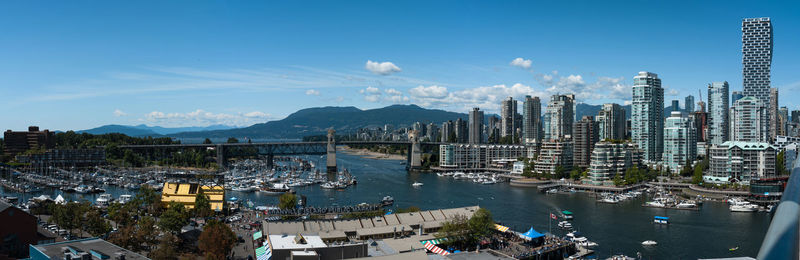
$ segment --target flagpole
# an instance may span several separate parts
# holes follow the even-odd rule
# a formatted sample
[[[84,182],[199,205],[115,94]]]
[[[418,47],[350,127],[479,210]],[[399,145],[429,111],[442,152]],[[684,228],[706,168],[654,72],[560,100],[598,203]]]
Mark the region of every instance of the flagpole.
[[[553,234],[552,233],[551,226],[552,215],[552,212],[549,212],[548,219],[549,233]]]

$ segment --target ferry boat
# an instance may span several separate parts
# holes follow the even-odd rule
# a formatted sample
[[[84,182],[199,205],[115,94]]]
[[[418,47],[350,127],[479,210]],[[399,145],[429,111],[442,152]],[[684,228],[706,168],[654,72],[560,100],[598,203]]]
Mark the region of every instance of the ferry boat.
[[[655,216],[654,219],[654,223],[661,224],[669,224],[669,218],[667,217],[659,216]]]

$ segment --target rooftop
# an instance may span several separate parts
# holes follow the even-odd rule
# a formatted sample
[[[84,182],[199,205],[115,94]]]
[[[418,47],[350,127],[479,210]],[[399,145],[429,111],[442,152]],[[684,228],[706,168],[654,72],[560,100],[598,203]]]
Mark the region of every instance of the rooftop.
[[[300,244],[296,243],[295,239],[296,235],[270,235],[269,238],[271,243],[272,249],[290,249],[323,248],[327,246],[322,240],[319,236],[315,236],[305,235],[302,236],[306,242],[305,244]]]
[[[115,245],[99,238],[87,238],[89,239],[73,240],[69,241],[38,245],[31,245],[31,259],[37,251],[51,259],[64,259],[64,255],[65,251],[76,251],[85,252],[93,256],[92,259],[97,259],[96,255],[108,256],[106,257],[112,258],[120,254],[124,254],[126,259],[131,260],[150,259],[146,257]]]

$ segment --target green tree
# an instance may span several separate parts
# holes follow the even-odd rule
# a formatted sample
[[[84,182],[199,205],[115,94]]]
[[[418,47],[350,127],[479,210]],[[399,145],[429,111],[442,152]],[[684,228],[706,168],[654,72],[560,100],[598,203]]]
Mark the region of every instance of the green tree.
[[[456,215],[448,221],[444,222],[439,230],[434,236],[438,238],[446,238],[460,236],[469,233],[469,229],[468,220],[465,216],[461,215]],[[452,239],[444,243],[452,242]]]
[[[494,222],[491,214],[488,210],[484,208],[479,208],[473,215],[469,220],[468,224],[470,232],[474,240],[480,240],[485,237],[490,235],[494,226]]]
[[[171,202],[168,209],[161,215],[158,222],[158,226],[163,230],[174,234],[180,231],[182,227],[188,224],[188,218],[184,207],[182,204],[175,202]]]
[[[294,209],[297,204],[297,196],[293,194],[289,193],[283,193],[279,198],[279,208],[284,209]]]
[[[161,237],[158,245],[155,250],[151,251],[148,255],[149,258],[157,260],[178,260],[178,254],[177,249],[180,241],[178,237],[174,235],[170,234],[166,234]]]
[[[233,137],[229,137],[227,140],[227,143],[239,143],[239,140],[238,139]]]
[[[156,216],[160,212],[161,208],[161,203],[158,195],[153,188],[148,185],[142,185],[135,196],[130,203],[138,208],[143,208],[146,212]]]
[[[205,218],[210,216],[214,213],[211,209],[209,197],[200,189],[196,196],[195,201],[194,209],[195,217]]]
[[[776,161],[776,173],[780,175],[789,175],[790,171],[786,168],[785,151],[780,151],[777,156]]]
[[[210,144],[214,143],[208,138],[205,138],[204,142],[203,140],[203,144]]]
[[[106,234],[111,231],[111,225],[102,217],[101,212],[97,209],[91,209],[85,216],[85,223],[84,227],[87,232],[91,235],[97,237]]]
[[[560,165],[559,165],[557,166],[556,166],[554,171],[556,179],[565,178],[566,176],[566,171],[564,167]]]
[[[225,259],[233,248],[236,237],[229,227],[223,223],[211,219],[205,227],[198,240],[198,248],[205,253],[205,258],[214,260],[217,259]]]

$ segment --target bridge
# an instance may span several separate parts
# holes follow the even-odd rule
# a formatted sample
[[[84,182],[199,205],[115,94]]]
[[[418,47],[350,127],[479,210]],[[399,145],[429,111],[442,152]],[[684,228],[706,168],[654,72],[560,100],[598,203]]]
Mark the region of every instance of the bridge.
[[[422,146],[437,146],[444,143],[436,142],[420,142],[417,131],[410,131],[408,141],[335,141],[335,133],[332,129],[328,131],[328,141],[304,142],[271,142],[249,143],[193,144],[175,144],[153,145],[119,145],[120,148],[133,150],[139,152],[147,152],[159,150],[180,149],[215,149],[217,164],[224,168],[225,162],[225,150],[236,147],[252,147],[257,149],[259,155],[263,155],[267,157],[268,166],[272,166],[274,156],[311,155],[327,155],[326,165],[328,174],[337,172],[336,157],[336,145],[399,145],[408,146],[406,169],[413,170],[421,168],[421,160]]]

